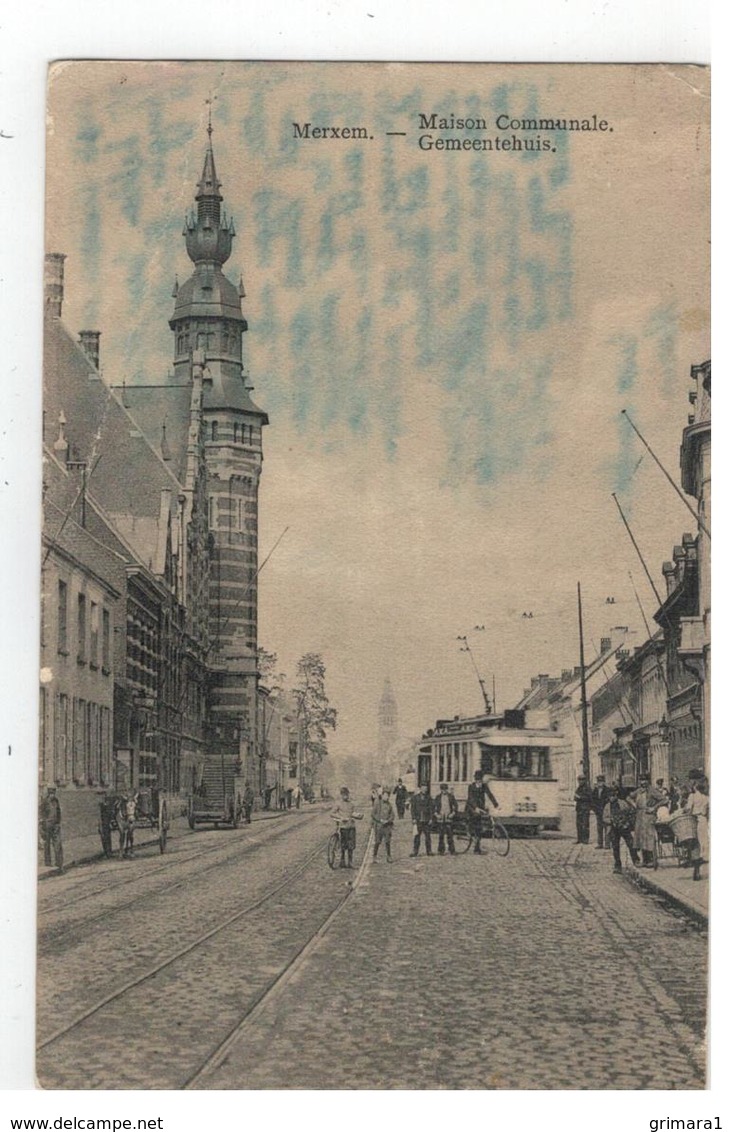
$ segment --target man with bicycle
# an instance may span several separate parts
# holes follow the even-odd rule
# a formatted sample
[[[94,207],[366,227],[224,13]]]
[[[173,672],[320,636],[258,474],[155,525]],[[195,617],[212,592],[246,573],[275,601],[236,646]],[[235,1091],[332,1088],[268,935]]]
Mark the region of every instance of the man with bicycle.
[[[356,833],[355,820],[362,818],[362,814],[356,812],[354,803],[350,799],[349,789],[343,785],[340,791],[340,800],[331,812],[331,816],[335,819],[338,824],[340,840],[340,868],[353,868],[353,855],[356,843]]]
[[[470,832],[474,843],[474,853],[481,854],[482,823],[483,815],[490,812],[487,806],[487,800],[496,808],[500,807],[490,788],[488,775],[477,769],[474,775],[474,781],[469,785],[466,806]]]

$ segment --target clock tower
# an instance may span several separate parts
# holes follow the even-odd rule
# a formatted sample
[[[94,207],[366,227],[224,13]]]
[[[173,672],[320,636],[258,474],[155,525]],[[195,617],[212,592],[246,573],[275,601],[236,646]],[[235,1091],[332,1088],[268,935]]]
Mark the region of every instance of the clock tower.
[[[243,282],[236,286],[221,271],[230,256],[235,235],[234,221],[226,215],[214,159],[211,121],[194,211],[186,217],[183,235],[194,270],[189,279],[174,288],[175,308],[169,324],[174,334],[174,370],[176,383],[200,382],[211,555],[209,591],[210,687],[210,714],[213,744],[244,763],[253,788],[258,786],[258,753],[256,749],[258,490],[262,464],[262,429],[269,422],[266,414],[253,403],[244,364],[243,337],[248,325],[242,312]]]

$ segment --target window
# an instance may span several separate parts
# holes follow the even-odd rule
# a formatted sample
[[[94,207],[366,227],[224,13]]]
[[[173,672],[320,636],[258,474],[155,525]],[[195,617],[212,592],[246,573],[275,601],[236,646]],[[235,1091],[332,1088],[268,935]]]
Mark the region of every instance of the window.
[[[86,746],[87,732],[87,705],[84,699],[75,699],[73,704],[74,710],[74,723],[73,760],[72,773],[74,782],[79,785],[84,781],[87,761],[87,750]]]
[[[468,781],[468,760],[470,747],[469,743],[466,742],[462,744],[462,781]]]
[[[69,770],[68,761],[70,745],[70,739],[69,726],[70,722],[69,707],[69,700],[66,694],[61,693],[58,697],[57,708],[55,755],[54,780],[61,783],[66,782],[69,776]]]
[[[102,670],[107,674],[110,670],[110,646],[111,640],[110,613],[108,609],[104,608],[102,612]]]
[[[78,594],[77,622],[77,659],[79,663],[86,663],[86,596],[83,594]]]
[[[97,602],[90,602],[90,650],[89,657],[90,665],[94,667],[98,667],[99,635],[99,608]]]
[[[67,626],[67,598],[68,594],[67,585],[64,581],[59,580],[58,585],[58,651],[62,653],[67,653],[68,649]]]
[[[217,441],[218,437],[218,421],[211,421],[211,441]]]

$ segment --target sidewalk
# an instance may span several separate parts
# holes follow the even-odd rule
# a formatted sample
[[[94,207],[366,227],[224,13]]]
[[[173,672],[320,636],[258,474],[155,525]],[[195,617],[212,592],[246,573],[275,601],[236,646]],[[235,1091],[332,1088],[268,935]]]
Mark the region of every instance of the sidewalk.
[[[634,883],[647,892],[663,897],[670,903],[688,914],[705,927],[708,923],[709,897],[709,865],[705,863],[701,868],[701,881],[692,881],[692,868],[680,868],[675,860],[660,861],[657,869],[636,867],[627,859],[623,871]]]
[[[79,836],[70,836],[63,839],[64,859],[64,867],[67,869],[104,858],[99,833],[95,832]],[[171,818],[169,840],[193,835],[194,831],[189,828],[186,814],[174,814]],[[158,839],[156,830],[138,829],[135,834],[135,850],[157,845]],[[281,818],[300,812],[293,807],[290,811],[273,811],[257,810],[252,813],[252,822]],[[43,865],[42,850],[39,854],[38,879],[43,880],[59,874],[57,868]],[[118,844],[117,834],[113,832],[113,847]],[[199,827],[199,833],[203,829],[208,827]]]

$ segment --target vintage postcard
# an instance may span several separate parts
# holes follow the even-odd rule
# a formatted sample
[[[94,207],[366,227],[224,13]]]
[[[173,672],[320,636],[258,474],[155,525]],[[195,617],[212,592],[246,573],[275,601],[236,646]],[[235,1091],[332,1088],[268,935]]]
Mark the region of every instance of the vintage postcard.
[[[706,1089],[710,754],[711,367],[709,313],[709,70],[698,66],[72,61],[52,64],[48,84],[40,699],[37,1078],[45,1089],[274,1090],[292,1089],[693,1090]]]

